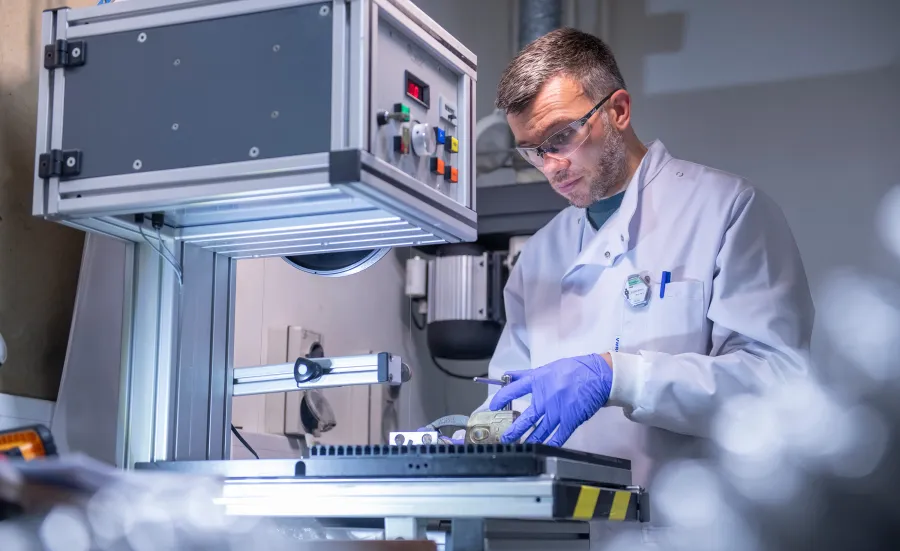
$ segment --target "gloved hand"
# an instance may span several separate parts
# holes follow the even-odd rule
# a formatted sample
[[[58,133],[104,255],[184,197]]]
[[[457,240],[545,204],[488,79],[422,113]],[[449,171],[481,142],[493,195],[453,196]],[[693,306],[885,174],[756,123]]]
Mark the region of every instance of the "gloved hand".
[[[606,404],[612,387],[613,373],[608,361],[598,353],[585,356],[558,360],[537,369],[507,372],[512,381],[497,391],[490,404],[490,410],[499,411],[514,399],[532,394],[531,404],[500,438],[503,443],[517,442],[532,426],[537,425],[533,433],[526,439],[526,443],[543,443],[558,428],[546,445],[561,447],[577,428],[591,417]]]

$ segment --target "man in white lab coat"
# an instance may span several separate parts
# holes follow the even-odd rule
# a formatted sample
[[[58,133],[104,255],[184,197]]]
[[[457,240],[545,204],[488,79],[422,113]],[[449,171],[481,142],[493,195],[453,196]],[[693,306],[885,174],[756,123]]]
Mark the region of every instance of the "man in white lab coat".
[[[790,230],[778,206],[740,177],[671,156],[659,141],[644,146],[631,126],[631,99],[611,52],[599,38],[571,29],[559,29],[531,43],[511,62],[500,81],[497,104],[506,113],[520,153],[545,174],[553,188],[572,204],[528,240],[505,289],[507,323],[490,364],[492,378],[512,371],[513,382],[500,390],[494,387],[483,407],[498,410],[510,401],[522,415],[504,436],[504,441],[526,440],[631,459],[635,484],[647,486],[664,462],[701,457],[716,409],[739,394],[761,394],[792,377],[806,375],[814,310],[804,269]]]

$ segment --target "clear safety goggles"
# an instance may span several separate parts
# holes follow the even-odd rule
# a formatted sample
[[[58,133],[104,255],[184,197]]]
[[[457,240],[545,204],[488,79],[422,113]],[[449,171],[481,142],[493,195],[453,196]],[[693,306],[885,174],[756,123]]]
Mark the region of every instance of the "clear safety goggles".
[[[515,147],[519,154],[527,161],[537,168],[543,168],[545,155],[557,160],[563,160],[575,153],[587,139],[591,131],[589,121],[593,116],[619,89],[616,89],[601,100],[584,116],[572,122],[546,139],[538,147]]]

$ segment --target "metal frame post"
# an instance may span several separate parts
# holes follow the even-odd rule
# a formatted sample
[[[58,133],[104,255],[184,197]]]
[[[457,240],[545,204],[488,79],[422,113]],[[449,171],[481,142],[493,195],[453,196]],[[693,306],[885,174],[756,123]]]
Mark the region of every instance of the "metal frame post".
[[[225,459],[230,457],[231,382],[233,375],[233,330],[235,287],[235,261],[209,251],[183,244],[174,249],[183,277],[183,283],[155,246],[157,240],[151,237],[148,243],[134,243],[129,248],[127,272],[122,389],[118,451],[120,465],[130,468],[139,461]],[[172,241],[163,237],[164,244],[172,250]]]

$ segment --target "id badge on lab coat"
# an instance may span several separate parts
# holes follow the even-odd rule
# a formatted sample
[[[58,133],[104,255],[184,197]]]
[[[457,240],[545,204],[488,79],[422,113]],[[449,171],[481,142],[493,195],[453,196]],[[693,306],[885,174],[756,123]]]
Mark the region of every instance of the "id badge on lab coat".
[[[629,305],[633,308],[641,308],[646,306],[650,299],[650,281],[649,276],[637,274],[632,274],[626,279],[624,291],[624,295]]]

